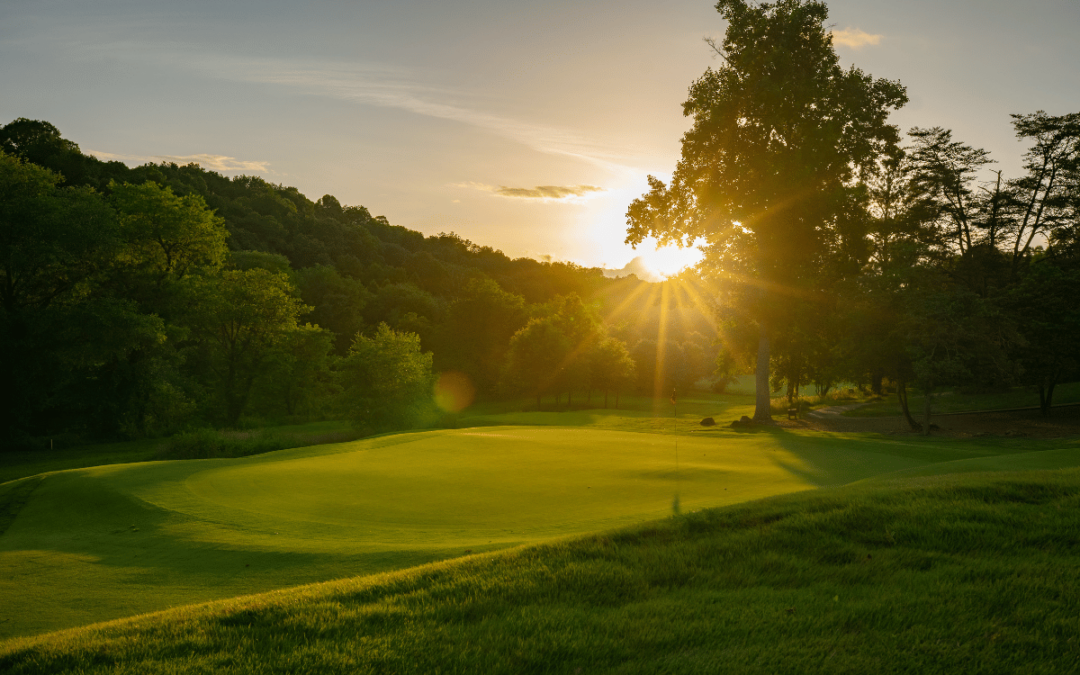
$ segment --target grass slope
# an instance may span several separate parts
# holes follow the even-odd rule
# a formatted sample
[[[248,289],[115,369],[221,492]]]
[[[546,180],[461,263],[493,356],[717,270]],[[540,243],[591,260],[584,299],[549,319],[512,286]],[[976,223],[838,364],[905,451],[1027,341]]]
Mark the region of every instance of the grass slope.
[[[132,463],[185,457],[171,457],[175,454],[173,446],[176,441],[202,432],[163,439],[159,438],[58,448],[54,450],[10,451],[0,452],[0,484],[41,473],[76,468],[85,468],[111,464]],[[222,440],[255,441],[254,446],[267,441],[278,444],[270,449],[299,447],[354,439],[357,435],[346,421],[324,421],[301,424],[264,427],[254,431],[203,431]]]
[[[0,540],[0,597],[4,597],[0,635],[9,636],[62,628],[184,604],[408,566],[462,554],[466,550],[487,550],[655,518],[668,512],[677,488],[686,507],[743,501],[764,495],[813,487],[813,483],[783,467],[803,465],[799,458],[779,448],[770,436],[736,438],[724,453],[713,438],[684,439],[682,471],[676,477],[671,447],[662,436],[581,429],[494,427],[484,429],[407,434],[348,444],[274,453],[245,459],[131,464],[61,472],[5,485],[17,514]]]
[[[1080,538],[1080,469],[953,474],[870,480],[847,486],[775,497],[591,535],[427,565],[420,568],[184,608],[0,645],[0,671],[7,673],[340,672],[373,673],[704,673],[902,673],[1068,673],[1080,670]],[[1005,469],[1018,462],[1016,455],[989,462]]]
[[[779,429],[747,432],[723,429],[681,437],[676,473],[673,436],[582,427],[507,426],[401,434],[343,444],[294,449],[239,459],[125,464],[53,473],[0,485],[0,504],[9,503],[7,528],[0,540],[0,638],[27,635],[178,606],[308,583],[392,570],[457,556],[627,525],[668,515],[676,492],[686,510],[741,502],[945,462],[977,460],[1063,447],[1061,442],[958,442],[949,440],[789,432]],[[594,413],[605,425],[614,423],[608,414]],[[1076,453],[1067,453],[1060,461],[1076,463]]]

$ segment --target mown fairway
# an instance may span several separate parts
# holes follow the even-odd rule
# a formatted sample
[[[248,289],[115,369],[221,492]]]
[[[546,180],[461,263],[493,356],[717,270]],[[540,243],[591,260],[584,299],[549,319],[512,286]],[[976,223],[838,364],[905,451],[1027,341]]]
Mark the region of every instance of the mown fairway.
[[[7,673],[265,673],[270,672],[459,673],[1071,673],[1080,668],[1077,513],[1080,502],[1080,469],[893,478],[775,497],[625,528],[377,575],[195,606],[58,633],[0,642],[0,671]],[[1076,454],[1075,449],[1055,452],[1059,463]]]
[[[1075,442],[988,441],[983,443],[783,431],[739,432],[728,429],[683,434],[678,441],[678,472],[673,435],[595,428],[614,425],[613,416],[593,416],[594,427],[499,426],[415,433],[279,452],[241,459],[156,462],[64,471],[0,485],[0,498],[16,516],[0,539],[0,637],[11,637],[70,627],[171,607],[301,584],[401,568],[455,556],[618,527],[670,515],[676,492],[684,511],[729,504],[899,471],[954,471],[971,462],[1012,462],[1006,468],[1071,466],[1075,461]]]

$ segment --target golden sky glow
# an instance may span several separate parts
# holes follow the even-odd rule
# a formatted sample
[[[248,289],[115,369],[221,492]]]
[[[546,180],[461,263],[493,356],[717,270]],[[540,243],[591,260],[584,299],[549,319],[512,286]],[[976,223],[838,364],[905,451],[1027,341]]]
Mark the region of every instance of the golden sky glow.
[[[257,174],[275,183],[296,187],[313,200],[327,194],[425,234],[452,232],[511,255],[563,260],[615,270],[631,266],[669,275],[691,255],[624,246],[627,205],[646,190],[645,175],[666,178],[675,167],[687,121],[680,112],[689,84],[720,61],[701,38],[722,38],[725,27],[710,0],[671,0],[665,3],[557,0],[541,3],[493,0],[459,3],[431,0],[391,3],[314,0],[306,3],[182,0],[159,3],[59,0],[49,3],[4,3],[0,19],[0,124],[21,117],[50,121],[86,151],[134,165],[149,161],[194,161],[226,175]],[[947,3],[870,3],[863,0],[829,0],[829,22],[842,63],[907,85],[912,102],[892,118],[903,131],[913,126],[952,128],[955,138],[990,151],[1007,178],[1019,174],[1020,154],[1008,115],[1039,110],[1058,115],[1080,110],[1080,2],[1043,0],[1035,6],[1004,0],[959,0]]]

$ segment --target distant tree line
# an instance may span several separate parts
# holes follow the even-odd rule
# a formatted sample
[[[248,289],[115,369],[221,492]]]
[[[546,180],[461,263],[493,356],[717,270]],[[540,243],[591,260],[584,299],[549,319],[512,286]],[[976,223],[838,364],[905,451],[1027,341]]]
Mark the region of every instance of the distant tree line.
[[[1056,385],[1080,378],[1080,117],[1080,113],[1053,116],[1041,111],[1011,116],[1017,138],[1027,145],[1021,176],[1009,178],[993,171],[991,180],[980,180],[979,170],[992,163],[989,153],[954,139],[950,131],[939,127],[910,129],[909,144],[890,156],[883,156],[866,175],[866,247],[861,269],[841,285],[835,312],[845,329],[837,332],[835,369],[855,369],[879,392],[884,377],[895,383],[912,428],[927,425],[916,421],[906,407],[905,385],[913,384],[926,394],[950,385],[990,391],[1020,384],[1031,387],[1044,414],[1049,414]]]
[[[431,415],[433,373],[464,372],[481,396],[553,397],[560,404],[601,396],[616,404],[621,390],[653,391],[655,381],[686,388],[711,375],[716,354],[710,309],[688,300],[665,308],[658,287],[635,278],[607,279],[599,269],[508,256],[450,233],[427,237],[326,195],[313,202],[296,190],[246,175],[230,179],[196,165],[148,164],[134,168],[85,155],[50,123],[19,118],[0,129],[0,443],[9,448],[32,445],[47,437],[122,438],[163,435],[194,425],[237,426],[245,421],[305,419],[347,415],[371,431],[420,424]]]

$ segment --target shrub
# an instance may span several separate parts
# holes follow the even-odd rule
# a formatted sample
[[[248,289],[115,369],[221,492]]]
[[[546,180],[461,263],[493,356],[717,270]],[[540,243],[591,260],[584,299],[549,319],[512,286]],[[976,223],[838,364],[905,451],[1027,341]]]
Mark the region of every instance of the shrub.
[[[296,439],[271,433],[255,431],[236,431],[230,432],[207,429],[200,429],[182,433],[170,438],[161,448],[158,454],[160,459],[199,459],[241,457],[294,447],[298,445]]]

